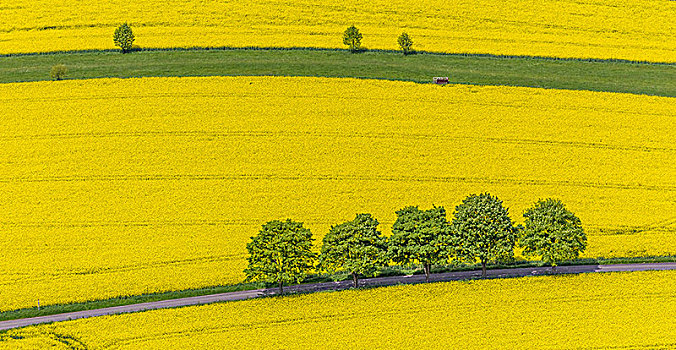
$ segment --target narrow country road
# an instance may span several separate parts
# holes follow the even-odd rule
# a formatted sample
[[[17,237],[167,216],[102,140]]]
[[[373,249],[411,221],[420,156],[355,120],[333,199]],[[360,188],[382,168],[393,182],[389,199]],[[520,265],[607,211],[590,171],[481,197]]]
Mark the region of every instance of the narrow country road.
[[[0,330],[15,328],[44,323],[123,313],[136,312],[153,309],[169,308],[218,302],[242,300],[278,294],[278,289],[270,288],[208,295],[143,303],[51,315],[0,322]],[[561,266],[556,268],[556,274],[571,274],[595,272],[618,272],[656,270],[676,270],[676,263],[646,263],[642,264],[588,265],[568,266]],[[352,280],[296,285],[285,287],[285,293],[305,293],[321,291],[348,289],[352,287]],[[487,271],[488,278],[518,277],[551,274],[553,270],[549,267],[533,267],[529,268],[496,269]],[[360,281],[360,286],[384,286],[402,284],[424,283],[425,279],[424,275],[412,275],[408,276],[398,276],[364,279]],[[481,278],[481,270],[477,271],[465,271],[434,274],[430,276],[430,282],[438,282]]]

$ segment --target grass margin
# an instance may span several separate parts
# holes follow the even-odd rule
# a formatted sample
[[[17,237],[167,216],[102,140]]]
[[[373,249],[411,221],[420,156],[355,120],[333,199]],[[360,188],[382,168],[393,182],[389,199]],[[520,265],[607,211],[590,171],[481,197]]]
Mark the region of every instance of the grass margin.
[[[221,285],[201,288],[118,297],[106,299],[75,303],[47,305],[40,308],[34,307],[0,312],[0,321],[5,321],[96,309],[158,301],[216,294],[277,287],[272,284],[268,284],[260,283],[242,283],[230,285]],[[630,264],[645,263],[676,262],[676,256],[648,256],[646,257],[597,258],[583,258],[562,262],[557,266]],[[422,269],[418,265],[402,266],[395,265],[383,268],[377,273],[376,277],[412,275],[423,274]],[[301,284],[306,284],[347,280],[351,277],[346,272],[333,274],[311,274]],[[495,264],[488,265],[487,269],[499,269],[549,266],[539,261],[518,260],[511,263]],[[461,271],[478,270],[482,269],[479,264],[465,264],[461,265],[434,266],[431,273],[440,273]]]
[[[434,55],[468,57],[503,58],[530,59],[564,61],[601,62],[627,63],[630,64],[665,65],[676,66],[676,62],[649,61],[647,60],[632,60],[611,58],[607,59],[598,58],[572,57],[564,57],[533,55],[515,55],[480,53],[457,52],[427,51],[429,50],[414,50],[408,55]],[[138,47],[134,48],[129,52],[160,51],[215,51],[238,50],[251,50],[306,51],[351,52],[353,51],[343,48],[336,48],[304,46],[279,47],[275,46],[241,46],[236,47],[230,46],[187,46],[185,47],[146,47],[148,48]],[[86,53],[120,52],[120,49],[85,49],[79,50],[63,50],[43,52],[12,53],[0,54],[0,57],[12,57]],[[359,53],[371,52],[382,53],[392,53],[401,54],[402,50],[382,49],[373,49],[363,48]]]
[[[244,76],[320,77],[339,78],[374,79],[432,84],[432,76],[449,76],[451,84],[486,86],[506,86],[622,93],[657,96],[676,97],[676,63],[657,63],[636,61],[477,54],[420,52],[405,56],[394,50],[369,50],[353,55],[344,49],[259,47],[239,48],[227,47],[199,48],[148,48],[125,54],[112,50],[88,50],[42,53],[0,55],[0,83],[18,83],[51,80],[48,73],[54,65],[65,64],[70,70],[64,80],[76,80],[106,78]]]

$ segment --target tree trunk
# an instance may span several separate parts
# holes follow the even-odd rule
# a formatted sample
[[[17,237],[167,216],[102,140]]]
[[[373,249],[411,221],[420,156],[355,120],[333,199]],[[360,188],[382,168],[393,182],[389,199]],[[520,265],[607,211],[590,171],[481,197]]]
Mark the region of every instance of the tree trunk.
[[[486,276],[486,263],[483,259],[481,262],[482,266],[482,278],[485,278]]]
[[[431,264],[423,264],[423,268],[425,273],[425,281],[428,282],[429,282],[429,277],[431,268]]]
[[[353,275],[353,280],[355,289],[356,288],[358,288],[358,274],[356,273],[351,274]]]
[[[556,265],[553,264],[552,267],[552,272],[554,272],[555,274],[556,270]]]
[[[279,284],[280,295],[283,294],[283,280],[282,282],[280,279]]]

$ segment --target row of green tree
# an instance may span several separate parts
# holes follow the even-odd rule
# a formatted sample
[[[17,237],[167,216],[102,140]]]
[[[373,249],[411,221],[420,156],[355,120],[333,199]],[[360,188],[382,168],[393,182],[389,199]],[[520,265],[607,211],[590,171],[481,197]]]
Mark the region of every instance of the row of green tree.
[[[115,46],[119,47],[122,53],[132,52],[135,39],[132,28],[127,22],[115,29],[113,36],[113,41]],[[361,51],[361,41],[363,36],[355,26],[351,26],[344,31],[343,41],[353,53]],[[413,42],[410,36],[406,33],[402,33],[398,40],[399,45],[402,49],[404,54],[406,55],[413,52],[412,48]],[[52,66],[50,73],[50,77],[54,80],[61,80],[65,78],[68,72],[68,68],[62,64]]]
[[[576,258],[586,247],[586,237],[579,218],[566,208],[560,200],[552,199],[540,200],[524,212],[524,225],[515,225],[501,200],[487,193],[471,195],[456,207],[451,221],[447,221],[445,208],[435,206],[424,211],[416,206],[408,206],[396,212],[397,218],[392,227],[392,234],[388,239],[378,229],[379,222],[370,214],[357,214],[355,219],[331,227],[330,231],[324,236],[320,255],[312,251],[313,240],[311,232],[299,222],[274,220],[265,224],[257,235],[247,245],[249,266],[244,270],[248,281],[260,281],[278,284],[281,294],[285,283],[300,283],[312,270],[333,273],[344,270],[350,273],[357,288],[359,276],[374,276],[381,267],[391,264],[421,264],[428,282],[432,265],[444,265],[463,262],[482,263],[482,277],[486,276],[487,263],[513,261],[516,244],[523,248],[523,254],[527,257],[537,257],[554,268],[560,261]]]
[[[349,50],[353,53],[357,52],[362,51],[361,45],[361,41],[363,37],[358,28],[353,25],[348,27],[343,34],[343,43],[348,46]],[[410,35],[404,32],[397,38],[397,43],[405,56],[414,52],[413,48],[412,50],[413,41]]]
[[[121,53],[126,53],[132,50],[135,37],[131,28],[128,23],[124,23],[115,30],[113,37],[114,44],[121,49]],[[352,53],[361,51],[361,41],[363,37],[358,28],[353,25],[348,27],[343,34],[343,43],[348,46],[349,49]],[[404,32],[398,37],[397,42],[403,53],[406,55],[414,52],[412,48],[413,42],[412,38],[405,32]]]

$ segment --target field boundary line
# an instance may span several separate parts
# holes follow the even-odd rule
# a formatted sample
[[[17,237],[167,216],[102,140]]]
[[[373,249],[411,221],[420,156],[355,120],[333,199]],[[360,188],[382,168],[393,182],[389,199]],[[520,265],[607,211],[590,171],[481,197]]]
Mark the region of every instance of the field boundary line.
[[[649,184],[629,184],[605,182],[594,182],[559,180],[531,179],[500,177],[495,178],[470,176],[428,176],[398,175],[369,175],[347,174],[278,174],[261,173],[257,174],[110,174],[88,175],[36,176],[18,176],[0,177],[0,183],[41,183],[64,182],[115,182],[138,181],[368,181],[426,183],[453,183],[457,182],[466,183],[498,184],[536,186],[557,186],[610,189],[656,191],[676,192],[676,184],[653,185]]]
[[[157,309],[172,308],[267,297],[280,296],[276,287],[252,290],[231,292],[149,302],[50,315],[4,321],[0,322],[0,330],[5,330],[46,323],[58,322],[83,318],[147,311]],[[533,267],[487,270],[487,279],[523,277],[527,276],[558,275],[589,273],[652,271],[676,270],[676,262],[665,263],[646,263],[603,265],[582,265],[560,266],[554,270],[549,267]],[[293,285],[286,287],[287,293],[294,294],[303,294],[319,292],[352,289],[352,280]],[[361,280],[360,287],[377,287],[407,284],[419,284],[425,282],[425,275],[409,275],[405,276],[397,276],[370,278]],[[474,280],[481,279],[481,271],[477,270],[440,273],[430,275],[430,282],[443,282],[463,280]]]
[[[608,143],[567,140],[544,140],[520,138],[476,137],[426,133],[381,132],[375,133],[316,131],[280,131],[258,130],[223,131],[191,130],[160,131],[150,130],[139,130],[137,131],[84,132],[74,132],[31,134],[22,134],[0,135],[0,140],[14,141],[15,140],[30,141],[60,139],[85,139],[90,138],[94,139],[111,138],[149,138],[172,137],[197,138],[231,138],[235,137],[248,138],[263,138],[268,137],[299,138],[312,137],[323,138],[370,139],[382,139],[445,140],[454,141],[461,140],[501,144],[512,144],[542,146],[555,146],[575,148],[588,148],[624,151],[653,152],[676,152],[676,147],[666,147],[631,145],[617,145]]]
[[[645,60],[610,59],[575,57],[564,57],[533,55],[516,55],[481,53],[430,51],[427,50],[415,50],[415,54],[448,56],[469,57],[501,58],[506,59],[525,59],[542,60],[565,61],[577,61],[603,63],[602,62],[636,64],[676,66],[676,62],[649,61]],[[225,46],[193,46],[191,47],[150,47],[133,50],[135,52],[178,51],[292,51],[318,51],[341,52],[352,52],[348,49],[338,48],[303,46],[279,47],[273,46],[243,46],[239,47]],[[118,49],[85,49],[79,50],[62,50],[43,52],[9,53],[0,54],[0,58],[7,57],[50,55],[76,54],[85,53],[115,53],[121,51]],[[390,53],[401,53],[401,50],[376,49],[368,49],[363,52]]]

